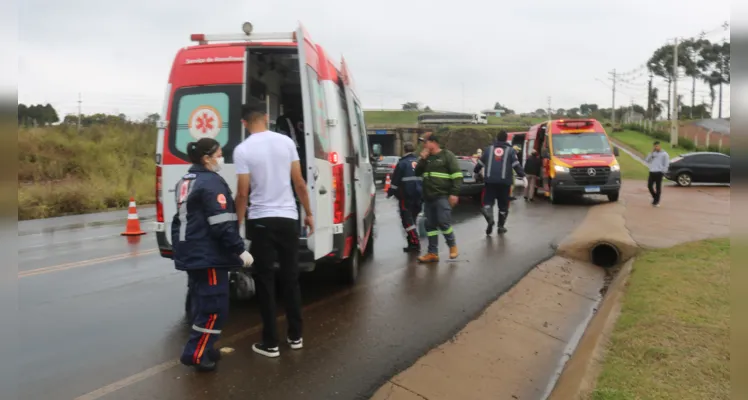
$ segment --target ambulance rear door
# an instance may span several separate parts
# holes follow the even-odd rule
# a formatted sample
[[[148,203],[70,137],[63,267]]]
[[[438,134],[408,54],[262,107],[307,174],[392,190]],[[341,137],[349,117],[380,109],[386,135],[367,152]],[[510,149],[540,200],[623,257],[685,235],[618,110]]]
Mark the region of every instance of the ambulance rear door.
[[[368,143],[363,111],[359,101],[354,92],[352,77],[343,58],[341,66],[341,73],[345,90],[345,95],[349,117],[351,137],[354,149],[354,178],[357,236],[360,251],[364,251],[370,238],[374,219],[374,204],[376,191],[372,164],[368,152]]]
[[[319,80],[319,57],[316,47],[303,27],[300,25],[295,34],[298,48],[302,93],[306,162],[306,178],[314,220],[314,233],[307,236],[307,246],[313,253],[316,261],[333,252],[333,188],[332,167],[329,161],[329,133],[327,125],[326,105],[322,86]],[[304,214],[303,209],[301,213],[303,220]]]

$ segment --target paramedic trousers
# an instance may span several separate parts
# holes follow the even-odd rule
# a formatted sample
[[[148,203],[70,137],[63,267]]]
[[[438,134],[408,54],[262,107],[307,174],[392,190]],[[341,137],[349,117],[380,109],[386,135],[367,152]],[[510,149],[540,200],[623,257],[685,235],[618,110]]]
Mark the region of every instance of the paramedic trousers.
[[[275,217],[251,219],[248,222],[248,230],[251,240],[250,252],[254,258],[253,269],[257,298],[263,323],[262,343],[269,347],[278,347],[278,338],[276,314],[275,272],[274,265],[276,257],[280,267],[279,276],[281,280],[286,318],[288,325],[287,335],[289,339],[297,340],[302,337],[301,297],[298,279],[299,275],[298,253],[299,247],[299,221],[295,219]]]
[[[426,219],[425,223],[428,239],[428,253],[434,254],[438,254],[438,237],[441,232],[444,236],[448,246],[452,247],[456,245],[456,241],[451,222],[451,207],[447,196],[431,199],[427,199],[424,204],[424,214]]]
[[[416,216],[420,213],[422,206],[421,199],[412,200],[414,199],[399,199],[399,208],[402,225],[405,230],[408,245],[414,247],[420,246],[420,243],[416,223]]]
[[[509,208],[509,203],[510,193],[512,185],[508,184],[490,183],[486,183],[483,191],[482,213],[489,224],[494,224],[493,213],[493,206],[495,202],[498,203],[499,217],[498,227],[503,227],[508,216]]]
[[[192,329],[180,360],[184,365],[198,365],[202,358],[207,356],[213,361],[217,360],[218,352],[213,346],[220,336],[222,327],[227,319],[229,304],[229,270],[225,268],[210,268],[198,270],[188,271],[188,284],[191,307]]]

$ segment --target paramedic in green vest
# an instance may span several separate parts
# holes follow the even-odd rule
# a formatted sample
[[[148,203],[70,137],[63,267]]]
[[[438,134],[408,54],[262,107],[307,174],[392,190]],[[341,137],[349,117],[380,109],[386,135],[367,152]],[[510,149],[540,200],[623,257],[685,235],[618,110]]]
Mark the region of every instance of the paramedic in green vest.
[[[415,175],[423,178],[422,190],[424,199],[425,224],[428,240],[428,252],[417,259],[423,263],[433,263],[439,261],[438,248],[438,234],[443,234],[449,248],[450,259],[454,259],[459,255],[455,237],[451,223],[451,209],[457,204],[459,192],[463,177],[462,171],[455,156],[451,151],[441,148],[437,137],[430,132],[426,132],[419,140],[424,145],[415,169]]]

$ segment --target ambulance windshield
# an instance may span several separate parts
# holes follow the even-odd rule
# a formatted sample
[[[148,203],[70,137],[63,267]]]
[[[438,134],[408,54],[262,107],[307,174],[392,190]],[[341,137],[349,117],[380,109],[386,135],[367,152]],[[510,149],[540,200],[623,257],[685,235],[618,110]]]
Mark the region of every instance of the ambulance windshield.
[[[596,154],[608,155],[612,154],[610,144],[606,135],[602,133],[582,133],[580,134],[556,134],[552,136],[553,153],[557,156],[582,155],[591,155]]]

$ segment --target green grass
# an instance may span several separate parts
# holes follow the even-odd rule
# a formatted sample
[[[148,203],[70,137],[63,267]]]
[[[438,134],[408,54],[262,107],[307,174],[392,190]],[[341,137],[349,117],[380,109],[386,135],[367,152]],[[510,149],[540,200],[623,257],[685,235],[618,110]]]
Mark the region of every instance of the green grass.
[[[364,112],[366,125],[373,124],[418,124],[417,116],[424,111],[384,111],[370,110]],[[543,118],[527,118],[514,115],[500,117],[488,116],[488,125],[501,125],[524,126],[528,127],[546,120]]]
[[[18,130],[18,218],[22,220],[52,217],[71,214],[78,214],[126,207],[131,195],[141,204],[153,203],[155,199],[155,165],[154,158],[156,135],[156,128],[148,125],[119,124],[111,126],[97,126],[84,128],[79,134],[75,127],[59,126]]]
[[[672,399],[676,400],[731,399],[730,368],[730,239],[717,239],[685,244],[671,249],[647,251],[636,262],[625,293],[621,315],[614,328],[597,384],[591,398],[595,400]]]
[[[643,133],[629,130],[621,132],[615,132],[610,134],[613,138],[644,156],[651,152],[655,139]],[[678,155],[691,152],[692,151],[681,148],[674,148],[668,143],[661,141],[662,149],[666,151],[670,156],[672,158]]]
[[[423,112],[417,111],[365,111],[364,114],[365,118],[365,122],[367,125],[372,124],[418,124],[417,116]]]
[[[648,168],[644,165],[622,150],[619,156],[616,157],[621,167],[621,177],[625,180],[647,180],[649,175]]]

